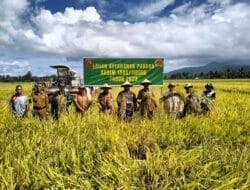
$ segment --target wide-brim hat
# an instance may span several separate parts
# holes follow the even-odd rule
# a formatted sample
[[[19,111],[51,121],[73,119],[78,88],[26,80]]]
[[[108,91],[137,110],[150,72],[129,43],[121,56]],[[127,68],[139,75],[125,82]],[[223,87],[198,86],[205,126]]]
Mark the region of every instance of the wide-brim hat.
[[[194,86],[190,83],[188,83],[184,85],[184,88],[192,88]]]
[[[104,85],[99,88],[102,89],[111,89],[113,87],[109,86],[106,82]]]
[[[86,89],[86,86],[82,85],[81,86],[80,84],[79,89]]]
[[[212,83],[207,83],[205,86],[205,88],[209,88],[213,89],[214,88]]]
[[[132,87],[133,85],[128,81],[124,82],[121,86],[121,87],[128,86]]]
[[[173,83],[169,83],[168,86],[169,87],[175,87],[177,85]]]
[[[147,84],[152,84],[152,82],[150,80],[146,79],[144,79],[141,83],[142,85]]]

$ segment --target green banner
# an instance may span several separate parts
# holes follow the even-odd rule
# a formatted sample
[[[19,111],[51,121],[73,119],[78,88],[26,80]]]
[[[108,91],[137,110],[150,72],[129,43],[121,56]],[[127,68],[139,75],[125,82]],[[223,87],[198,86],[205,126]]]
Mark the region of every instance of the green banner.
[[[83,62],[84,68],[84,74],[83,83],[86,85],[102,85],[106,83],[110,85],[120,85],[127,80],[135,85],[139,85],[145,78],[151,81],[153,85],[163,85],[163,76],[164,58],[84,58]]]

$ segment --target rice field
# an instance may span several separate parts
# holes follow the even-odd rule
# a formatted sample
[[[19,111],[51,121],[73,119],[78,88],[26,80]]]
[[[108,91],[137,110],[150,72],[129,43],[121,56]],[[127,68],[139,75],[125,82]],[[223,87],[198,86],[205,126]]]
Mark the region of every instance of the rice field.
[[[123,189],[127,190],[134,189],[239,189],[250,189],[250,79],[238,80],[210,80],[214,85],[217,93],[216,108],[213,112],[203,116],[189,116],[179,120],[174,120],[165,116],[161,104],[153,120],[143,119],[138,115],[130,122],[126,122],[117,118],[115,114],[111,115],[99,114],[95,100],[92,106],[83,117],[75,115],[73,105],[70,109],[70,114],[64,116],[57,122],[51,118],[41,121],[31,116],[23,119],[17,119],[12,117],[9,111],[8,100],[14,92],[17,83],[0,83],[0,189]],[[202,93],[204,86],[209,80],[176,80],[176,91],[184,92],[183,85],[188,82],[193,83],[198,95]],[[165,81],[163,88],[153,87],[158,101],[161,93],[166,90],[169,81]],[[32,83],[24,83],[24,90],[27,95],[31,93]],[[116,87],[111,90],[115,98],[121,88]],[[140,87],[133,87],[132,90],[137,93]]]

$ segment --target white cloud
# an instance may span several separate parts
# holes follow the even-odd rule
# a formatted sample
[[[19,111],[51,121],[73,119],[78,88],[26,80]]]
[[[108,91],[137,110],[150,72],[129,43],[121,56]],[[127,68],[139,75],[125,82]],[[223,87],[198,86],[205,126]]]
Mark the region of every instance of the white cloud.
[[[84,10],[76,10],[72,8],[66,8],[64,13],[60,13],[60,12],[53,14],[48,10],[41,10],[40,14],[33,18],[33,20],[38,28],[40,33],[41,31],[42,33],[51,31],[51,27],[52,29],[56,24],[56,26],[60,25],[66,27],[70,27],[74,25],[76,25],[82,22],[100,22],[100,15],[99,15],[94,7],[89,7]]]
[[[209,3],[214,4],[218,4],[223,6],[230,5],[232,1],[233,0],[208,0]]]
[[[66,8],[64,13],[61,13],[59,12],[53,15],[52,15],[50,11],[46,10],[42,10],[40,14],[37,16],[35,21],[37,21],[41,23],[45,22],[45,24],[53,25],[54,24],[68,24],[70,25],[75,24],[82,21],[91,22],[99,22],[100,20],[100,15],[99,15],[94,7],[89,7],[84,10],[85,11],[80,10],[76,10],[72,8]]]
[[[191,1],[187,2],[179,6],[171,11],[172,13],[177,14],[183,14],[181,15],[186,14],[187,14],[187,11],[190,10],[191,2],[189,2]]]
[[[27,0],[12,1],[6,0],[1,0],[0,3],[0,19],[1,17],[0,26],[0,47],[3,46],[11,44],[13,44],[13,36],[15,36],[17,32],[16,30],[18,30],[23,27],[20,21],[19,17],[23,14],[24,14],[27,9],[29,4]]]
[[[29,4],[27,0],[10,1],[8,0],[1,0],[0,5],[0,14],[1,22],[10,21],[15,21],[18,17],[21,14],[25,11]]]
[[[206,11],[212,5],[206,4],[196,7],[191,7],[188,3],[174,10],[171,17],[159,18],[151,22],[137,22],[133,23],[112,21],[103,21],[101,17],[94,7],[89,7],[83,10],[78,10],[71,8],[66,8],[64,12],[52,14],[49,10],[41,9],[39,13],[32,18],[33,25],[21,24],[19,15],[26,10],[28,3],[23,0],[15,14],[16,7],[6,4],[6,0],[4,6],[9,8],[1,15],[12,15],[9,19],[5,16],[5,24],[0,23],[0,47],[6,51],[7,49],[23,53],[27,56],[36,56],[40,54],[43,56],[60,56],[75,60],[90,56],[93,57],[167,57],[166,63],[170,63],[172,67],[166,71],[186,65],[204,63],[204,60],[219,59],[227,59],[250,58],[250,39],[248,34],[250,30],[250,5],[241,3],[233,4],[226,4],[225,7],[219,7],[212,14]],[[152,4],[145,6],[146,15],[153,15],[157,12],[163,10]],[[163,7],[168,5],[171,1],[165,1]],[[185,10],[185,14],[181,14],[181,10]],[[210,3],[215,3],[215,0],[211,0]],[[158,1],[159,4],[164,1]],[[13,18],[17,19],[13,22]]]
[[[160,12],[166,8],[168,6],[174,3],[176,1],[174,0],[155,0],[155,1],[151,3],[147,3],[140,5],[136,7],[130,11],[129,10],[129,14],[130,14],[139,18],[143,18],[152,17],[156,14]]]
[[[0,60],[0,75],[9,75],[7,74],[12,75],[12,74],[17,75],[23,75],[32,69],[31,68],[31,67],[28,61],[19,61],[17,60],[9,62],[3,61]]]

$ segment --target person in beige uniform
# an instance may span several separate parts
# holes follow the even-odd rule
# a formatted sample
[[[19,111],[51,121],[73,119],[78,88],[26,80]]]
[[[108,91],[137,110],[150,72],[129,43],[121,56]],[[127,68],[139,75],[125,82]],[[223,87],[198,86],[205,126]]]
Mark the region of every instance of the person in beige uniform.
[[[154,94],[151,88],[149,88],[149,86],[151,83],[152,82],[147,79],[146,79],[141,82],[141,85],[143,85],[143,89],[142,89],[138,92],[137,101],[139,104],[139,109],[141,116],[145,117],[149,117],[147,118],[152,119],[155,111],[156,111],[157,107],[157,106],[156,102],[154,98],[155,98]]]
[[[42,83],[38,83],[36,86],[36,88],[35,92],[33,92],[31,96],[32,96],[33,108],[33,116],[37,116],[41,119],[40,120],[44,118],[49,112],[49,101],[47,93],[44,91],[44,87]]]
[[[89,107],[91,102],[90,101],[87,95],[87,91],[85,87],[84,86],[80,86],[82,87],[79,87],[79,94],[74,97],[74,103],[76,108],[76,112],[78,113],[82,113],[86,112]]]

